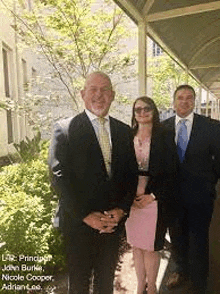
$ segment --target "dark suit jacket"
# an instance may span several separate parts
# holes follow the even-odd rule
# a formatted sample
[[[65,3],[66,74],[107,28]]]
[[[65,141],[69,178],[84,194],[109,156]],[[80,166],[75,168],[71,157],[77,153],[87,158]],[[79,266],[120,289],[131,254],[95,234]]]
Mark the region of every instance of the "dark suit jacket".
[[[137,182],[137,165],[134,151],[132,135],[130,127],[119,121],[110,117],[110,124],[112,144],[112,174],[110,179],[107,174],[100,146],[97,139],[95,132],[91,123],[85,112],[83,112],[75,117],[66,121],[62,122],[56,124],[50,150],[49,164],[52,175],[52,185],[60,198],[61,208],[70,225],[73,226],[81,225],[83,218],[93,211],[103,211],[112,209],[117,207],[122,208],[125,212],[129,212],[132,203],[135,195]]]
[[[215,196],[215,185],[220,175],[220,123],[202,115],[195,114],[194,117],[192,129],[185,156],[185,158],[182,164],[179,163],[179,182],[180,192],[179,196],[186,202],[193,203],[209,203],[213,201]],[[175,117],[171,117],[163,122],[164,125],[169,128],[175,133]]]
[[[165,226],[171,222],[172,222],[175,216],[176,203],[177,185],[177,175],[178,163],[177,159],[176,148],[173,136],[173,132],[167,129],[162,126],[160,126],[152,130],[152,134],[150,151],[149,164],[149,180],[146,189],[146,193],[153,193],[156,197],[157,202],[158,200],[158,210],[160,222]]]
[[[173,138],[173,133],[162,126],[160,126],[155,129],[153,129],[151,143],[149,161],[149,179],[148,184],[146,188],[146,192],[151,193],[155,193],[156,199],[162,202],[172,201],[175,194],[175,188],[177,169],[177,159],[175,150],[175,146]]]

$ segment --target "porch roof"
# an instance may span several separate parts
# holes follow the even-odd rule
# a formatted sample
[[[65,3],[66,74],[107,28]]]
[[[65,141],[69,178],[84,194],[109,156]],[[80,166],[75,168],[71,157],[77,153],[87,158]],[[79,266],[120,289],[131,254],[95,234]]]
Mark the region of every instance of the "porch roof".
[[[147,26],[147,34],[157,43],[173,58],[183,67],[207,90],[214,94],[216,98],[220,98],[220,1],[206,0],[183,0],[179,1],[173,0],[114,0],[115,3],[124,10],[127,15],[137,24],[144,21]]]

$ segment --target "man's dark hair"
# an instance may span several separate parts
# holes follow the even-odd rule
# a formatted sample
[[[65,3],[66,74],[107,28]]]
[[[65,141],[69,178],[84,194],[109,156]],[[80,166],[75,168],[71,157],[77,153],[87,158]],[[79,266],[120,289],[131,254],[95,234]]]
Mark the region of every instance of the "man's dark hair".
[[[193,87],[187,84],[182,84],[184,85],[179,85],[176,89],[173,96],[174,101],[175,101],[176,95],[176,94],[179,90],[186,89],[190,90],[193,94],[195,100],[196,95],[195,91]]]

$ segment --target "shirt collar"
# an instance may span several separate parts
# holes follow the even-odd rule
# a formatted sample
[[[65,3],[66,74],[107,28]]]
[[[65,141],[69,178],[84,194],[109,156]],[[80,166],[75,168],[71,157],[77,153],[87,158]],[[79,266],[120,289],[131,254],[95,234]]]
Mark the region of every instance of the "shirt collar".
[[[87,115],[91,122],[98,118],[98,116],[97,116],[87,109],[85,109],[85,111]],[[109,120],[109,115],[107,115],[104,117],[108,122]]]
[[[179,117],[176,113],[176,126],[178,124],[180,120],[184,119],[188,121],[187,122],[191,123],[192,124],[193,123],[194,113],[195,112],[191,112],[189,115],[183,118]]]

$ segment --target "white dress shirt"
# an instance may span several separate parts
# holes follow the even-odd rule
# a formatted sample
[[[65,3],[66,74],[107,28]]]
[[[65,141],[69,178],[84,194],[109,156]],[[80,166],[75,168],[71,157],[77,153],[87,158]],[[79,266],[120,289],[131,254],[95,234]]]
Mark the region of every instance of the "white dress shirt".
[[[99,141],[99,124],[97,120],[98,118],[97,116],[87,109],[85,109],[85,111],[88,117],[91,122],[95,132],[98,139]],[[109,115],[106,115],[104,118],[106,119],[105,126],[107,133],[108,131],[109,137],[110,145],[112,145],[111,139],[110,124],[110,120]]]
[[[179,122],[183,119],[187,120],[186,121],[185,123],[187,128],[187,132],[188,142],[191,134],[191,133],[193,122],[194,117],[194,113],[193,112],[191,113],[186,117],[183,118],[179,117],[176,113],[175,122],[175,134],[176,132],[175,140],[176,144],[177,142],[177,138],[180,126]]]

